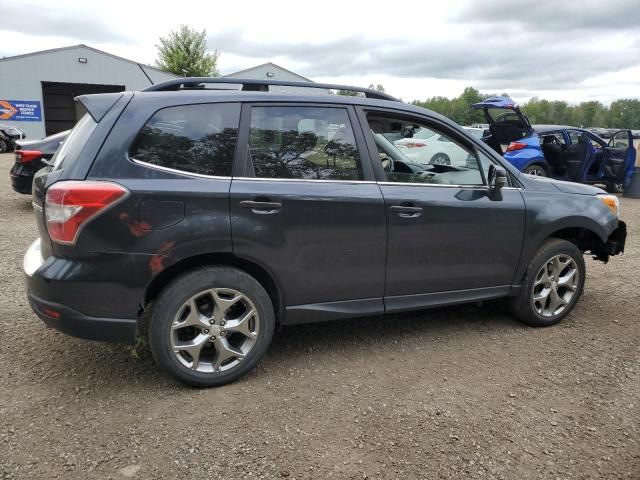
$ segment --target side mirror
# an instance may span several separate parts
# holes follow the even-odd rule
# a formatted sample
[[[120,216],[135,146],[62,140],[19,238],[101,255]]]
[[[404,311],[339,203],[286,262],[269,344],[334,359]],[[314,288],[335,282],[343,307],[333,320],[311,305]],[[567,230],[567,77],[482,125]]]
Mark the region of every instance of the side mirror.
[[[507,183],[507,174],[503,167],[497,167],[494,165],[490,165],[488,173],[488,181],[490,189],[494,191],[498,191],[502,189]]]

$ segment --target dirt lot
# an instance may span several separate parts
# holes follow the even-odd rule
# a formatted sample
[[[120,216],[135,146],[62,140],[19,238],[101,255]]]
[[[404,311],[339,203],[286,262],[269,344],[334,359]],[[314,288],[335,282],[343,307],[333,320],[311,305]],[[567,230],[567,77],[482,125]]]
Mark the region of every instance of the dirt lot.
[[[126,347],[78,340],[45,328],[26,304],[21,271],[22,254],[36,234],[29,198],[12,193],[9,182],[10,155],[0,155],[0,276],[2,324],[0,336],[0,478],[285,478],[289,479],[438,478],[640,478],[640,317],[638,306],[640,283],[640,200],[622,199],[622,213],[630,228],[627,253],[605,265],[589,260],[586,291],[575,312],[558,327],[531,329],[516,322],[496,304],[419,312],[412,314],[286,328],[277,335],[269,353],[256,370],[237,383],[217,390],[185,389],[159,372],[147,354],[136,360]]]

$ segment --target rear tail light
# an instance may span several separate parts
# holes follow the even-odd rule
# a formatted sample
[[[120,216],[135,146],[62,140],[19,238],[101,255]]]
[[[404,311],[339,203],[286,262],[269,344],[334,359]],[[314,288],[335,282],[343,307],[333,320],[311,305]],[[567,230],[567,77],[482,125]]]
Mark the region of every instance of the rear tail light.
[[[526,148],[528,145],[526,143],[518,142],[511,142],[508,146],[506,151],[508,152],[513,151],[520,150]]]
[[[16,150],[15,153],[17,162],[25,164],[37,159],[42,158],[43,154],[41,151],[33,150]]]
[[[428,146],[424,143],[418,142],[408,142],[404,144],[405,147],[412,148],[419,148]]]
[[[62,181],[54,184],[47,190],[44,209],[47,229],[52,240],[58,243],[74,245],[81,230],[88,222],[126,197],[129,193],[127,189],[119,184],[103,181]]]

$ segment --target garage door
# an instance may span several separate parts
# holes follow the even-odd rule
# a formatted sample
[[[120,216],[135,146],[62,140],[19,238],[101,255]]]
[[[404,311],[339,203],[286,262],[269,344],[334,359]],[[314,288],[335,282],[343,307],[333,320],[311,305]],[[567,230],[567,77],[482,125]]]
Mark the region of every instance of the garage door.
[[[83,114],[82,107],[73,100],[75,96],[87,94],[120,92],[125,90],[124,85],[81,84],[77,83],[42,82],[43,99],[46,135],[51,135],[72,128]]]

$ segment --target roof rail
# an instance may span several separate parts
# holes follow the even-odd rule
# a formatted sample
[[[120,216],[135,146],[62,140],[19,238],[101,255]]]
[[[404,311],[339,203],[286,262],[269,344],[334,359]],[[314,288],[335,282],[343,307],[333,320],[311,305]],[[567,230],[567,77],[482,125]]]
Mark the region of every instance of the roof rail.
[[[327,89],[344,90],[362,93],[368,98],[395,101],[401,101],[396,98],[383,92],[371,89],[345,85],[309,82],[247,79],[202,77],[184,77],[166,81],[153,85],[141,90],[145,92],[156,91],[174,91],[186,89],[206,89],[205,85],[210,84],[218,84],[241,85],[240,91],[269,91],[269,86],[286,86],[308,88],[320,88]]]

